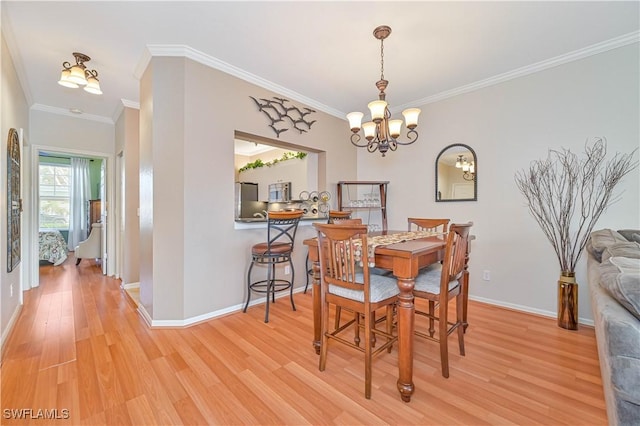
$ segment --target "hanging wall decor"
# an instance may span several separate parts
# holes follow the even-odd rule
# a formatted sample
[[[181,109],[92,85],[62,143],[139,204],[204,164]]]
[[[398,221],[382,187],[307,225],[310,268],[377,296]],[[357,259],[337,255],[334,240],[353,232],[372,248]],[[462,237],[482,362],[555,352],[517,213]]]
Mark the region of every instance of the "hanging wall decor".
[[[20,216],[22,208],[22,201],[20,197],[20,150],[18,132],[12,128],[9,131],[7,146],[8,146],[7,165],[7,271],[10,272],[19,264],[21,252],[20,235],[21,222],[20,221]]]
[[[306,107],[300,108],[288,105],[289,100],[283,98],[275,97],[271,100],[262,98],[258,99],[250,96],[257,106],[259,111],[266,115],[270,122],[269,127],[272,128],[278,138],[281,133],[290,129],[286,127],[289,123],[301,134],[306,133],[317,120],[309,120],[309,114],[317,112],[314,110]]]

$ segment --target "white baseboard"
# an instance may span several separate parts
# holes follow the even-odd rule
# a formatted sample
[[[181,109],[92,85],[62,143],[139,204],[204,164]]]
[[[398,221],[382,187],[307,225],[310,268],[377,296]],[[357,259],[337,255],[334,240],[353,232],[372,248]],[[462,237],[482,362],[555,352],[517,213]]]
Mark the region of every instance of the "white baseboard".
[[[4,349],[4,345],[6,341],[14,327],[20,314],[22,310],[23,305],[21,304],[17,306],[7,324],[7,326],[3,332],[0,338],[0,361],[1,359],[1,355]]]
[[[182,320],[153,320],[143,306],[139,304],[138,311],[148,325],[153,328],[182,328],[191,326],[201,322],[240,311],[244,308],[244,302],[233,306]],[[556,318],[557,314],[556,312],[532,308],[524,305],[514,304],[476,296],[469,296],[469,299],[493,305],[552,318]],[[594,326],[593,320],[585,318],[579,318],[579,323],[588,326]],[[265,303],[265,298],[261,297],[249,303],[249,307]],[[294,289],[294,293],[299,293],[304,291],[304,286]],[[288,296],[288,292],[277,295],[276,300]]]
[[[151,317],[142,304],[140,304],[142,303],[138,304],[138,309],[137,309],[140,315],[143,319],[147,325],[147,326],[152,327],[152,322],[153,322]]]
[[[121,288],[127,290],[125,289],[138,288],[140,287],[140,282],[135,282],[131,283],[123,283],[121,284]]]
[[[557,318],[557,314],[556,312],[538,309],[527,306],[500,301],[495,300],[481,297],[473,296],[469,295],[469,299],[493,305],[507,308],[515,310],[539,315],[552,318]],[[594,322],[592,319],[584,318],[579,318],[578,323],[589,326],[594,326]]]
[[[139,305],[138,310],[140,314],[150,327],[155,328],[182,328],[187,327],[218,317],[224,316],[232,313],[241,311],[244,307],[244,303],[236,305],[182,320],[153,320],[151,317],[141,304]],[[265,303],[266,299],[265,297],[260,297],[256,300],[250,302],[249,306],[252,306]],[[289,293],[283,292],[275,297],[278,299],[289,296]],[[304,292],[304,286],[294,288],[294,293]]]

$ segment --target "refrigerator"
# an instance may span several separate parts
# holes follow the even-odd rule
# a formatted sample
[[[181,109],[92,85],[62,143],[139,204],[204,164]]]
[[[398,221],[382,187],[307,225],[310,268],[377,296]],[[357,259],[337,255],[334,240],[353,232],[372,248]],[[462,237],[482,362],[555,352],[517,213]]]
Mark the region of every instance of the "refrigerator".
[[[262,210],[266,210],[266,202],[258,202],[258,184],[250,182],[235,182],[235,218],[253,218],[254,213],[261,213]]]

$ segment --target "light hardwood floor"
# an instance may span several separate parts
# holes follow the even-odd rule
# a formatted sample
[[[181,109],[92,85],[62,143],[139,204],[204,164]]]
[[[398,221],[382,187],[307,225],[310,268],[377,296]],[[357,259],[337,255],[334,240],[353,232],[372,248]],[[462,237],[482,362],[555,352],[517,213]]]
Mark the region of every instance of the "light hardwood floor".
[[[296,294],[297,312],[292,312],[287,299],[278,300],[272,308],[269,325],[263,322],[264,306],[251,307],[246,314],[236,313],[183,329],[148,329],[117,280],[102,276],[94,263],[83,260],[77,268],[72,257],[61,266],[41,267],[41,287],[26,291],[24,308],[6,347],[1,370],[1,424],[148,425],[194,424],[434,424],[493,424],[604,425],[606,418],[594,332],[589,326],[572,333],[557,327],[554,320],[470,301],[465,357],[459,356],[452,336],[449,380],[440,375],[438,344],[417,339],[414,372],[416,391],[410,403],[402,403],[396,389],[397,351],[382,354],[374,362],[372,400],[364,399],[363,357],[340,344],[330,348],[326,372],[318,372],[318,358],[312,347],[311,294]],[[31,409],[33,418],[40,409],[55,410],[60,418],[68,411],[68,419],[9,419],[8,409]]]

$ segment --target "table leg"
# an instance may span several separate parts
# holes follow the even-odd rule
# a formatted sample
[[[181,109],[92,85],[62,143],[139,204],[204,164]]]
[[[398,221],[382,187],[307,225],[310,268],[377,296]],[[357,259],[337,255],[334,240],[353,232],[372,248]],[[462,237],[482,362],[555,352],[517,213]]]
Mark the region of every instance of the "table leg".
[[[414,391],[414,385],[412,379],[413,363],[414,323],[415,308],[414,303],[413,291],[415,280],[411,278],[398,278],[398,285],[400,292],[398,299],[397,311],[398,331],[398,353],[399,375],[397,383],[397,387],[404,402],[409,402]]]
[[[466,332],[468,326],[467,317],[467,312],[469,284],[469,276],[468,265],[472,239],[476,239],[472,235],[468,240],[465,255],[465,259],[463,277],[462,285],[463,301],[462,317],[463,327],[463,331]]]
[[[467,317],[468,294],[469,282],[469,273],[466,269],[463,274],[462,293],[462,300],[463,306],[462,311],[462,315],[463,331],[466,332],[468,326]]]
[[[320,275],[320,267],[318,259],[312,259],[312,285],[313,307],[313,313],[314,335],[313,345],[316,353],[318,356],[320,354],[321,342],[322,311],[321,300]]]

